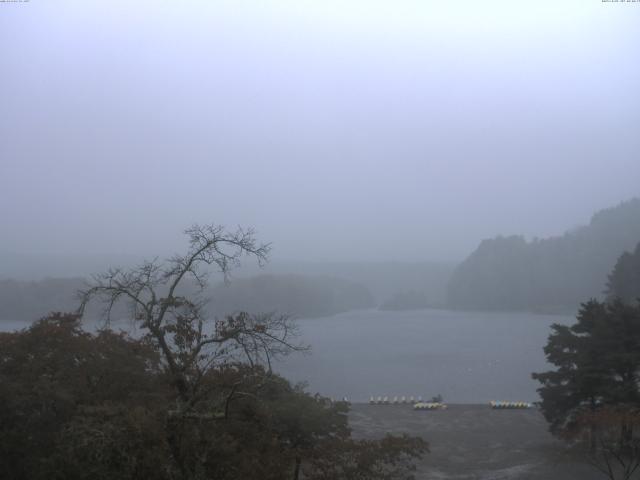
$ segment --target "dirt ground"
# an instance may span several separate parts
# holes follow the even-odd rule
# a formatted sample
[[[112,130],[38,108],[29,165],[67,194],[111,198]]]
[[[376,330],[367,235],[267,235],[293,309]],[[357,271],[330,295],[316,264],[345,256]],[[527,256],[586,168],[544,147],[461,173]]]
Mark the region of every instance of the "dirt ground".
[[[510,479],[537,480],[594,480],[606,478],[593,467],[568,453],[563,443],[556,440],[548,433],[546,423],[539,410],[493,410],[487,405],[450,405],[446,411],[414,411],[411,405],[381,405],[353,404],[349,419],[355,437],[364,438],[377,438],[388,432],[397,434],[404,433],[420,436],[430,443],[430,451],[418,465],[417,479],[488,480],[506,480]]]

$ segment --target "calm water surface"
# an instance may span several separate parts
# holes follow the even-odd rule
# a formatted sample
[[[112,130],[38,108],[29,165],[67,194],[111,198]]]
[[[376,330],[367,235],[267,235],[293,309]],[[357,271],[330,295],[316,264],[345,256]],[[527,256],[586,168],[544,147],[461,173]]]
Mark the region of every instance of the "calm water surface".
[[[346,313],[324,318],[298,320],[302,341],[312,346],[309,354],[295,354],[276,364],[276,370],[293,381],[308,381],[310,391],[337,398],[347,397],[354,401],[366,401],[371,396],[422,396],[426,398],[440,393],[450,403],[482,403],[493,399],[534,401],[538,399],[536,382],[531,379],[531,372],[548,369],[543,352],[552,323],[574,323],[574,318],[569,316],[514,313],[459,312],[440,310],[424,310],[405,312],[385,312],[370,310]],[[24,328],[29,324],[20,322],[3,322],[2,331]]]
[[[310,355],[297,354],[282,361],[276,369],[292,381],[308,381],[310,391],[337,398],[345,396],[354,401],[363,401],[374,395],[409,395],[429,397],[440,393],[450,403],[471,403],[486,402],[492,399],[538,401],[537,383],[531,379],[531,372],[548,369],[543,352],[552,323],[574,323],[574,318],[569,316],[516,313],[457,312],[440,310],[425,310],[406,312],[384,312],[372,310],[345,313],[325,318],[298,320],[302,340],[312,347]]]

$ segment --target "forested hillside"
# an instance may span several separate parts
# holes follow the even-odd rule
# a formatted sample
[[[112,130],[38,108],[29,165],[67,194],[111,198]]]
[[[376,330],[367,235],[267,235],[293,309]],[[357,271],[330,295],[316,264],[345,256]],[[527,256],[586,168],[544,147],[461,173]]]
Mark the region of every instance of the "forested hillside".
[[[521,236],[499,237],[482,241],[478,248],[456,269],[448,285],[448,305],[455,308],[509,310],[570,310],[586,299],[592,297],[599,298],[603,296],[607,283],[607,276],[622,253],[634,249],[640,240],[640,199],[636,198],[595,214],[589,224],[557,237],[527,241]]]
[[[633,252],[625,252],[621,255],[608,279],[607,288],[607,295],[611,301],[618,298],[627,303],[633,303],[640,299],[640,241]]]

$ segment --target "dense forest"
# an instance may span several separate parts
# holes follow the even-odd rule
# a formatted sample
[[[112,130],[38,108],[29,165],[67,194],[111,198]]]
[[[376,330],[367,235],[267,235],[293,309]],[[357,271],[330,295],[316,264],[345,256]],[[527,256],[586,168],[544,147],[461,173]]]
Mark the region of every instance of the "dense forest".
[[[634,249],[640,239],[640,199],[633,199],[615,207],[600,211],[593,216],[589,225],[578,228],[561,236],[527,241],[521,236],[499,237],[483,241],[475,251],[455,270],[448,287],[448,303],[452,308],[510,310],[573,310],[580,302],[592,297],[601,298],[605,292],[608,274],[618,258],[623,252]]]

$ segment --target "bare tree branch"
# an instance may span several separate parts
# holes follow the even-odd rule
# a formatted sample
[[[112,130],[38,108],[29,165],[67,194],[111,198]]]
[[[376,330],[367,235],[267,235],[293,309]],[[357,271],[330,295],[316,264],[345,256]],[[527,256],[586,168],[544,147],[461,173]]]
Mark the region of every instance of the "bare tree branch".
[[[245,256],[254,257],[262,266],[266,261],[271,246],[257,243],[254,230],[238,228],[235,232],[228,232],[221,225],[194,225],[185,231],[190,243],[186,254],[174,256],[161,263],[157,258],[130,269],[111,269],[102,274],[94,276],[87,289],[79,292],[80,300],[79,314],[83,313],[87,305],[96,298],[105,304],[104,317],[106,324],[110,322],[114,306],[121,301],[128,303],[134,324],[156,344],[164,359],[167,371],[173,378],[177,392],[186,412],[193,406],[202,382],[210,371],[243,361],[254,369],[264,364],[267,374],[271,373],[273,359],[297,351],[304,351],[307,347],[296,342],[297,332],[290,318],[273,314],[251,315],[243,312],[218,320],[209,320],[204,312],[208,301],[201,295],[209,287],[208,280],[211,267],[216,268],[228,282],[231,269],[239,265],[241,258]],[[197,292],[186,295],[178,293],[194,285]]]

